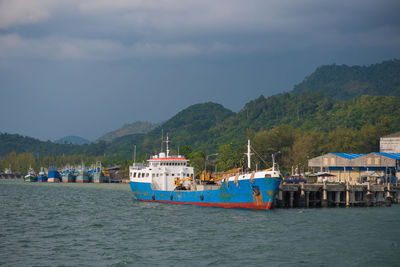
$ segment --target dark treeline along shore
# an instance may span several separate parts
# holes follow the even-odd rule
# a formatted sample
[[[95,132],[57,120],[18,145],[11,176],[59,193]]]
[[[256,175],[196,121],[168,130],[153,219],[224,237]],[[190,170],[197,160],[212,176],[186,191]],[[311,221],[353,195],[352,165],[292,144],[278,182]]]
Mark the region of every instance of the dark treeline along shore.
[[[0,170],[11,167],[13,171],[24,173],[31,166],[36,169],[42,166],[63,166],[67,164],[79,164],[83,161],[88,164],[101,160],[104,166],[111,164],[119,164],[126,169],[132,163],[135,145],[137,152],[137,161],[144,161],[152,154],[159,152],[161,132],[169,133],[173,155],[178,152],[187,157],[195,168],[197,176],[207,165],[207,169],[221,171],[246,165],[245,153],[247,139],[251,139],[252,146],[263,160],[253,156],[254,164],[262,168],[271,166],[270,154],[280,151],[276,156],[282,172],[289,172],[292,166],[303,164],[310,158],[329,152],[368,153],[372,151],[379,151],[379,137],[400,131],[400,60],[389,60],[378,64],[367,66],[329,65],[319,67],[289,92],[267,97],[262,96],[248,103],[238,112],[233,112],[216,103],[207,103],[192,105],[161,124],[135,122],[109,134],[90,144],[77,145],[69,143],[44,142],[33,138],[4,133],[0,134]],[[207,155],[218,153],[215,160],[205,163]]]

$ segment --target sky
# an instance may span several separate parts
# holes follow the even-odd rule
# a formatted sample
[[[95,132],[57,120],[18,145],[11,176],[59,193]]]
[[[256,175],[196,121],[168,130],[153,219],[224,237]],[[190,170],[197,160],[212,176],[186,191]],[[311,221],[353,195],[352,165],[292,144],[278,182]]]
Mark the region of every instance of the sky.
[[[112,0],[0,0],[0,132],[16,133],[45,140],[53,140],[70,135],[77,135],[93,141],[107,132],[137,120],[156,122],[164,121],[190,105],[211,101],[237,112],[248,102],[262,95],[267,96],[291,90],[319,66],[330,64],[368,65],[400,57],[400,0],[298,0],[294,1],[246,0]]]

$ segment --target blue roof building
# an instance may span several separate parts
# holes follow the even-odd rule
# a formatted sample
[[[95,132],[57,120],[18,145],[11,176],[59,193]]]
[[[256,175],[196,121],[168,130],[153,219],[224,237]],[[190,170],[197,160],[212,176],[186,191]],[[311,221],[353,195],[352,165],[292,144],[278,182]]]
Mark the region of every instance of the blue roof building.
[[[334,181],[340,182],[359,179],[367,172],[374,172],[377,176],[385,178],[395,176],[398,170],[400,170],[400,153],[371,152],[367,154],[345,153],[328,153],[324,155],[310,159],[308,162],[309,167],[313,169],[314,172],[329,172],[335,175]]]

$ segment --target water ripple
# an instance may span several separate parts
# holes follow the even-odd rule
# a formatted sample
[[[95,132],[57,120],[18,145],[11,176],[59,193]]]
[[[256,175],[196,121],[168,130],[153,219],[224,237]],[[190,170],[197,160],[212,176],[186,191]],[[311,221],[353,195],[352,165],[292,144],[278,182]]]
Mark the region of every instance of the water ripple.
[[[184,266],[192,265],[209,266],[341,266],[363,266],[367,265],[392,266],[398,264],[399,256],[400,230],[398,226],[400,207],[394,204],[391,208],[379,208],[285,209],[260,212],[141,202],[133,199],[128,185],[118,184],[47,184],[0,181],[0,265],[15,266]]]

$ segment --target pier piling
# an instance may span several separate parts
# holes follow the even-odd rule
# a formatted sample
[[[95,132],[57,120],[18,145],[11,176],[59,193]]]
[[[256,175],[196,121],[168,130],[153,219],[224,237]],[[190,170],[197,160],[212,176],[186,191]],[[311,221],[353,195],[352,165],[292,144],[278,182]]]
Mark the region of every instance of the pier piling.
[[[282,183],[276,196],[275,203],[275,207],[288,208],[302,207],[301,208],[339,206],[345,207],[356,206],[389,206],[393,203],[400,203],[400,185],[386,184],[372,184],[368,183],[362,184],[354,184],[348,183],[344,184],[314,183],[288,184]]]

